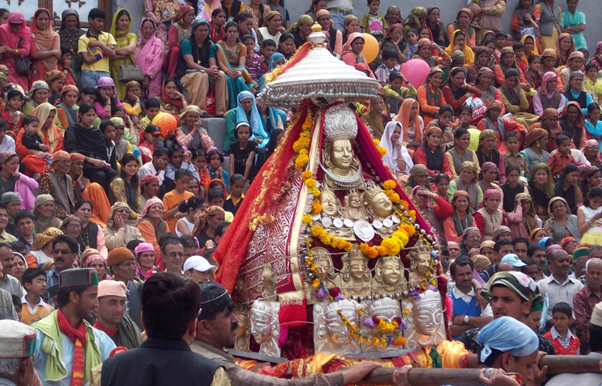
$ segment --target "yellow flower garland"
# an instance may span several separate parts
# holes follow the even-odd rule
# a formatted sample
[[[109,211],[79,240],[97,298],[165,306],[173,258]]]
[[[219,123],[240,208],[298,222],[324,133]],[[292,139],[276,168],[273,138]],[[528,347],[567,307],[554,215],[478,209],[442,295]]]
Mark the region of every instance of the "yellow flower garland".
[[[318,225],[312,225],[310,231],[311,235],[318,238],[323,244],[333,247],[333,248],[343,250],[347,252],[351,251],[352,247],[352,243],[343,239],[330,236],[322,226]]]
[[[379,153],[381,156],[382,157],[387,154],[387,149],[381,146],[380,145],[380,140],[376,139],[373,140],[377,148]]]

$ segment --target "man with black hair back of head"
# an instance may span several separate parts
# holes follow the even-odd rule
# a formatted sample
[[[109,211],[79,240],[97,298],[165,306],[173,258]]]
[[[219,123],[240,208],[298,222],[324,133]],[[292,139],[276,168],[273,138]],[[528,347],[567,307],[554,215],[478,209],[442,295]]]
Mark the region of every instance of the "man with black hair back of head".
[[[374,369],[383,366],[374,362],[361,362],[355,365],[332,374],[318,375],[289,379],[282,379],[258,374],[238,366],[225,349],[233,346],[238,326],[238,318],[233,312],[234,304],[226,289],[220,283],[210,282],[200,282],[201,294],[201,310],[196,327],[196,336],[191,347],[192,351],[219,364],[224,367],[231,381],[233,386],[288,386],[299,385],[308,386],[313,385],[318,386],[352,384],[362,379]]]
[[[514,253],[514,249],[512,241],[505,239],[496,241],[493,249],[496,255],[496,262],[492,265],[486,269],[481,272],[480,275],[484,282],[487,282],[497,271],[497,264],[501,262],[502,258],[508,254]]]
[[[198,284],[188,277],[167,272],[153,274],[145,283],[142,292],[142,306],[143,322],[148,337],[144,343],[138,348],[123,352],[103,362],[102,367],[94,369],[92,385],[126,385],[130,386],[165,385],[230,386],[230,379],[221,365],[206,357],[197,354],[191,350],[190,345],[194,341],[199,315],[202,310],[202,294]]]
[[[72,385],[81,385],[90,382],[92,369],[100,364],[108,358],[112,350],[116,347],[114,343],[105,333],[94,328],[89,323],[94,317],[98,308],[98,277],[95,269],[91,268],[61,270],[59,277],[59,290],[57,296],[58,309],[45,318],[31,325],[38,330],[34,358],[34,366],[43,384]],[[64,247],[61,242],[56,242],[55,249]]]

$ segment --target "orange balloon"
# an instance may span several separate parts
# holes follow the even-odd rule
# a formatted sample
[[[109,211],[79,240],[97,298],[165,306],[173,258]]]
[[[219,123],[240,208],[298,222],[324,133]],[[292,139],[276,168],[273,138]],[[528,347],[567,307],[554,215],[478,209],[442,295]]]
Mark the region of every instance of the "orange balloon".
[[[162,112],[160,113],[153,119],[152,124],[158,126],[161,130],[161,134],[165,137],[171,132],[175,132],[177,129],[177,121],[175,117],[171,114]]]
[[[362,53],[364,56],[367,63],[370,63],[375,60],[378,55],[379,50],[379,46],[378,42],[376,38],[370,34],[366,33],[362,33],[364,40],[364,47]]]

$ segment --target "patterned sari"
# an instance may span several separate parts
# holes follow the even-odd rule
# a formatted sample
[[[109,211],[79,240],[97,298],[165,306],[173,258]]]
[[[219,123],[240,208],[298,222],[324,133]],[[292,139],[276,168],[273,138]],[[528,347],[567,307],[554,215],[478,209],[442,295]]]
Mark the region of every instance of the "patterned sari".
[[[244,66],[239,68],[239,61],[242,56],[246,56],[246,47],[241,43],[238,42],[236,52],[231,51],[226,48],[225,42],[222,40],[213,46],[215,50],[216,59],[221,66],[226,67],[230,70],[241,71],[243,75],[234,79],[228,76],[227,77],[227,87],[229,99],[229,109],[235,108],[237,106],[236,97],[241,91],[250,91],[253,87],[253,82],[250,75]]]

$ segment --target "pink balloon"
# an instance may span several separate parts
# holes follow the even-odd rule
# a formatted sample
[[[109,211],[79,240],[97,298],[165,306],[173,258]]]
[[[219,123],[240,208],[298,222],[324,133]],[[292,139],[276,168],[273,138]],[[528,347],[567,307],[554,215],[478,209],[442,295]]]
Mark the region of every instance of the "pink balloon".
[[[403,64],[401,68],[401,72],[412,85],[417,88],[425,82],[430,69],[429,65],[425,61],[421,59],[412,59]]]

